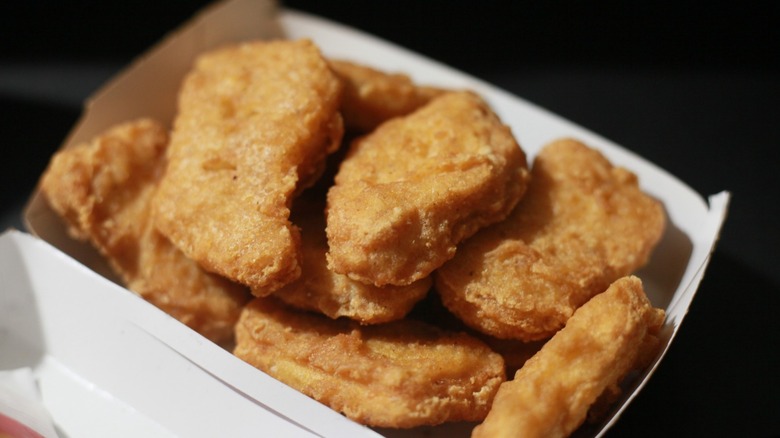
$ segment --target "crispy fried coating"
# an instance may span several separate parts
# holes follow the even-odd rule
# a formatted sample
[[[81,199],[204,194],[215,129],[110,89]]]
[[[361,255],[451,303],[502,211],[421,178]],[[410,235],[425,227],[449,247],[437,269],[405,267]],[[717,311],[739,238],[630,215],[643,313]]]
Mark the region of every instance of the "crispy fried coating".
[[[463,244],[455,257],[435,273],[435,285],[446,307],[473,328],[498,337],[530,341],[549,337],[563,326],[574,310],[618,278],[629,274],[646,263],[665,228],[665,215],[661,203],[641,192],[636,176],[627,170],[613,166],[598,152],[576,141],[567,139],[551,143],[540,152],[533,165],[530,185],[524,199],[504,222],[484,229]]]
[[[481,98],[469,91],[443,94],[412,114],[386,122],[370,134],[354,141],[335,178],[335,184],[328,192],[327,219],[328,255],[329,269],[364,282],[382,286],[389,284],[406,285],[425,277],[455,254],[456,245],[482,227],[504,219],[524,194],[528,174],[525,155],[508,129]]]
[[[431,99],[444,93],[444,89],[433,87],[416,85],[409,76],[401,73],[389,73],[367,66],[344,60],[330,60],[330,66],[344,83],[344,94],[341,106],[341,110],[346,128],[357,132],[366,133],[371,131],[384,122],[392,118],[406,115],[427,104]]]
[[[469,327],[444,307],[437,293],[430,293],[414,307],[407,317],[433,325],[447,331],[453,331],[464,332],[479,339],[503,357],[507,375],[512,376],[531,357],[543,346],[547,339],[536,341],[527,342],[511,339],[500,339],[480,332]]]
[[[289,205],[293,196],[316,179],[323,170],[326,156],[337,148],[343,133],[342,121],[338,111],[341,85],[314,44],[307,40],[293,41],[250,42],[224,48],[200,56],[194,68],[186,77],[180,91],[179,106],[168,154],[168,167],[153,201],[155,223],[183,252],[209,270],[251,287],[254,294],[266,295],[297,278],[300,272],[298,231],[289,221]]]
[[[57,152],[42,178],[41,189],[51,207],[66,220],[71,235],[81,240],[89,240],[108,260],[111,266],[131,290],[215,342],[226,343],[232,339],[234,325],[249,295],[246,288],[204,271],[193,261],[188,259],[154,228],[149,211],[150,202],[165,163],[164,153],[168,143],[168,131],[156,121],[141,119],[113,127],[91,141]]]
[[[345,317],[355,320],[363,324],[373,324],[387,322],[403,318],[413,307],[419,301],[425,297],[432,284],[432,277],[426,277],[407,286],[392,286],[378,287],[353,280],[344,275],[334,273],[327,268],[326,253],[328,248],[325,232],[324,203],[304,195],[296,199],[291,221],[301,228],[302,252],[302,276],[273,294],[284,302],[297,308],[319,312],[332,318]]]
[[[548,339],[527,342],[511,339],[501,339],[476,332],[474,336],[486,343],[491,349],[502,356],[505,362],[507,375],[512,376],[532,357],[542,348]]]
[[[316,399],[362,424],[381,427],[408,428],[423,425],[434,425],[449,421],[478,421],[486,415],[498,386],[505,380],[503,359],[477,339],[461,333],[447,332],[416,321],[404,320],[379,325],[363,326],[346,319],[333,320],[323,316],[289,310],[272,297],[255,299],[247,305],[236,328],[236,356],[283,382]]]
[[[664,310],[653,308],[644,293],[640,279],[634,277],[625,277],[616,281],[604,292],[594,297],[575,312],[565,327],[559,332],[517,372],[514,379],[501,385],[488,416],[472,433],[473,438],[500,437],[567,437],[583,423],[590,408],[602,394],[619,392],[618,384],[628,372],[636,368],[638,360],[648,353],[642,349],[655,343],[648,343],[646,339],[655,337],[663,322]]]

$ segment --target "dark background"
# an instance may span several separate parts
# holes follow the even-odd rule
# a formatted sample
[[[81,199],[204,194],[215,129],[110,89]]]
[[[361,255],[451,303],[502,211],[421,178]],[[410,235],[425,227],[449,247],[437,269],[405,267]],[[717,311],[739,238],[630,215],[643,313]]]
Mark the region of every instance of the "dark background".
[[[684,1],[661,5],[654,1],[622,2],[429,1],[335,2],[292,0],[285,5],[351,25],[482,78],[584,126],[636,152],[671,172],[705,196],[724,190],[733,192],[729,215],[707,273],[674,345],[650,382],[610,433],[611,437],[663,436],[764,437],[780,435],[780,339],[775,318],[780,307],[778,208],[778,148],[780,144],[780,2],[761,3]],[[49,158],[78,116],[82,100],[111,75],[192,14],[207,1],[170,1],[96,2],[66,1],[1,2],[0,9],[0,140],[3,144],[0,168],[0,225],[20,227],[19,210]]]

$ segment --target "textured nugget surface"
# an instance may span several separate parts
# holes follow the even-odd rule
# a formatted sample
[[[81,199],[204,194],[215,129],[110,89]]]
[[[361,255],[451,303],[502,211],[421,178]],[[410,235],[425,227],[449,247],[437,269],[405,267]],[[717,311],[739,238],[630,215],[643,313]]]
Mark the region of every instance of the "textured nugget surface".
[[[158,228],[185,253],[207,269],[249,286],[257,295],[267,295],[299,276],[298,232],[289,221],[289,205],[293,196],[322,173],[326,156],[337,148],[344,130],[338,110],[341,86],[314,44],[307,40],[295,41],[250,42],[213,51],[199,57],[194,68],[187,76],[180,91],[179,110],[172,135],[168,167],[154,200],[154,219]]]
[[[599,152],[573,140],[561,140],[544,147],[534,161],[529,188],[523,200],[504,222],[485,229],[464,243],[455,257],[435,273],[435,285],[446,307],[473,328],[498,337],[529,341],[549,337],[563,326],[574,310],[618,278],[629,274],[646,263],[664,230],[665,214],[661,204],[641,191],[636,176],[627,170],[613,166]]]
[[[658,345],[656,335],[663,322],[664,312],[651,306],[644,293],[640,279],[626,276],[616,281],[604,292],[594,297],[575,312],[565,327],[554,336],[517,372],[513,380],[501,385],[490,412],[482,424],[475,428],[471,437],[567,437],[584,422],[591,406],[597,403],[603,393],[618,391],[618,384],[630,370],[644,365],[643,358],[648,355],[647,348],[655,349]]]
[[[291,220],[301,229],[302,274],[298,279],[276,291],[274,295],[284,302],[297,308],[319,312],[332,318],[345,317],[355,320],[363,324],[373,324],[387,322],[403,318],[413,307],[419,301],[425,297],[432,284],[432,277],[426,277],[406,286],[390,286],[380,287],[353,280],[344,275],[335,273],[327,268],[326,253],[328,248],[325,233],[324,202],[310,201],[308,196],[302,196],[296,200]]]
[[[204,271],[193,261],[187,258],[154,228],[149,211],[150,202],[165,164],[164,153],[168,143],[167,130],[157,122],[143,119],[115,126],[91,141],[57,152],[41,180],[41,189],[51,207],[66,220],[71,234],[81,240],[89,240],[108,260],[111,266],[131,290],[215,342],[224,343],[232,339],[233,330],[242,306],[249,299],[246,288]]]
[[[382,123],[392,118],[406,115],[425,105],[433,98],[446,92],[439,88],[416,85],[409,76],[401,73],[389,73],[367,66],[343,60],[330,60],[331,67],[343,82],[344,86],[344,93],[341,110],[346,128],[363,133],[370,132]]]
[[[348,320],[332,320],[322,316],[291,311],[271,298],[257,298],[247,305],[236,328],[236,356],[283,382],[316,399],[356,421],[366,425],[399,428],[438,424],[448,421],[479,421],[486,415],[496,390],[505,379],[503,359],[476,339],[461,333],[450,333],[416,321],[403,320],[381,325],[363,326]]]
[[[524,194],[528,174],[525,156],[509,130],[478,95],[467,92],[455,92],[442,95],[408,116],[390,120],[371,133],[354,141],[335,178],[335,185],[328,191],[327,226],[329,268],[363,282],[382,286],[387,284],[404,285],[425,277],[455,254],[457,244],[483,227],[504,219]]]

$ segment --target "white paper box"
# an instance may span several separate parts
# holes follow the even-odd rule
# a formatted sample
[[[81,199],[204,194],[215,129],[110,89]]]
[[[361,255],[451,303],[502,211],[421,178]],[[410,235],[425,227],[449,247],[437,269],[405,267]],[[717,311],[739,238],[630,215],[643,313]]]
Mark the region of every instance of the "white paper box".
[[[171,433],[186,436],[225,436],[302,434],[307,429],[323,436],[373,436],[375,432],[357,425],[253,369],[122,288],[95,276],[89,269],[112,279],[96,252],[69,239],[61,223],[36,193],[27,207],[26,222],[30,231],[49,244],[15,232],[3,236],[0,300],[1,329],[15,336],[0,338],[0,365],[7,368],[9,360],[37,367],[46,399],[61,404],[72,393],[86,404],[117,412],[114,422],[141,429],[137,436]],[[602,151],[614,163],[635,171],[645,191],[663,202],[668,215],[668,228],[649,265],[639,272],[652,303],[667,310],[667,322],[662,335],[664,347],[649,370],[632,384],[610,417],[595,433],[604,433],[648,379],[676,334],[705,271],[727,211],[729,193],[720,193],[705,199],[665,171],[600,136],[477,79],[363,33],[318,18],[284,9],[276,17],[271,4],[260,0],[235,0],[216,4],[156,47],[94,95],[63,148],[88,139],[111,125],[139,116],[153,116],[166,123],[173,120],[177,87],[196,54],[226,42],[255,38],[311,38],[327,56],[350,59],[386,70],[407,72],[418,83],[447,87],[472,89],[484,96],[505,123],[509,124],[530,159],[547,142],[562,137],[574,137]],[[380,431],[393,436],[468,436],[471,424],[405,431]],[[96,419],[78,418],[75,411],[56,411],[54,421],[65,421],[80,432]],[[16,300],[26,304],[33,320],[21,318],[7,306]],[[82,348],[77,355],[61,346],[74,344]],[[57,269],[41,268],[39,260],[45,260]],[[90,335],[88,345],[71,340]],[[270,427],[279,427],[279,434],[271,433]],[[79,286],[65,286],[76,280]]]
[[[12,231],[0,236],[0,369],[34,368],[43,402],[64,437],[190,437],[243,436],[318,437],[298,421],[316,419],[319,430],[334,435],[340,432],[361,433],[367,430],[256,370],[126,290],[92,272],[73,259],[31,235]]]

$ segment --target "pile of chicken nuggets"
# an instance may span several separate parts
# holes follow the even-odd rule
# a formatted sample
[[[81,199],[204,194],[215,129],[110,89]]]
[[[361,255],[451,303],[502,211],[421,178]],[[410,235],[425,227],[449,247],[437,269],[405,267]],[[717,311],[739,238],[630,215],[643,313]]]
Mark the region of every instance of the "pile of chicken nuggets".
[[[530,164],[511,130],[476,92],[417,85],[406,75],[324,57],[312,40],[242,42],[202,54],[183,80],[173,127],[148,119],[131,120],[112,127],[90,141],[56,153],[39,186],[49,204],[65,221],[72,237],[92,243],[131,290],[252,365],[360,423],[375,427],[410,428],[459,421],[475,422],[474,436],[566,436],[609,407],[627,374],[644,368],[655,353],[665,312],[652,306],[634,272],[647,263],[665,228],[665,214],[661,203],[642,192],[634,173],[611,164],[601,153],[574,139],[561,139],[543,147]]]

